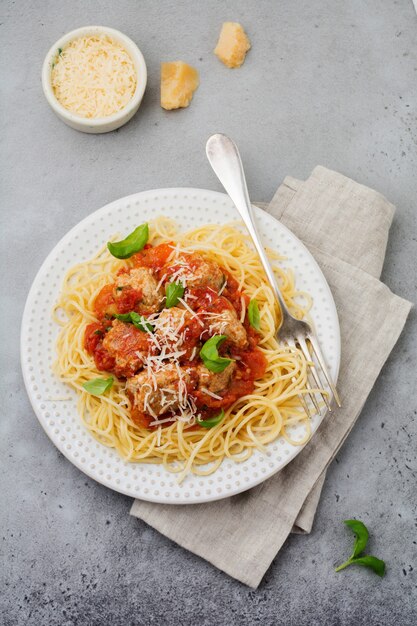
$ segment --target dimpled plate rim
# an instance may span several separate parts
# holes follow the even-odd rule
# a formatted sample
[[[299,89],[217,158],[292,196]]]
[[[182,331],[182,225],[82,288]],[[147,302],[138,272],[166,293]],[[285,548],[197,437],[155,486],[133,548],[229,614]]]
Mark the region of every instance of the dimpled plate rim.
[[[88,259],[113,234],[130,232],[137,224],[161,215],[176,219],[182,231],[209,223],[224,223],[239,219],[230,197],[221,193],[202,189],[186,188],[171,188],[145,191],[116,200],[89,215],[69,231],[52,250],[38,271],[28,295],[22,320],[21,337],[21,361],[25,385],[34,411],[46,433],[62,454],[84,473],[105,486],[132,497],[163,504],[185,504],[209,502],[238,494],[257,485],[285,467],[305,446],[291,446],[281,437],[267,446],[267,455],[255,450],[247,461],[239,463],[226,459],[213,475],[205,476],[188,475],[182,485],[178,485],[175,474],[170,474],[159,464],[143,464],[124,462],[115,451],[97,442],[83,426],[76,410],[76,393],[54,377],[50,368],[55,357],[55,345],[58,329],[51,316],[51,310],[57,298],[63,278],[67,270],[76,263]],[[297,288],[308,291],[313,298],[312,316],[320,343],[333,378],[337,380],[340,362],[340,331],[336,308],[330,289],[319,267],[311,254],[292,232],[265,211],[254,206],[260,232],[265,243],[287,258],[281,265],[294,269]],[[316,431],[325,415],[312,419],[312,433]],[[300,426],[292,430],[293,437],[301,436]]]

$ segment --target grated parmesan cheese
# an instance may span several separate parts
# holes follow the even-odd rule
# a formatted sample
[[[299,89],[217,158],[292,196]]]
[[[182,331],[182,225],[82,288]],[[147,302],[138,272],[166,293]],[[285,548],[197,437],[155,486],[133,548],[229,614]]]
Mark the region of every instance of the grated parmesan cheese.
[[[221,288],[219,292],[218,291],[218,296],[220,296],[226,287],[227,285],[227,279],[225,279]]]
[[[204,387],[201,387],[200,390],[207,395],[211,396],[213,398],[218,400],[222,400],[223,399],[222,396],[218,395]]]
[[[61,105],[71,112],[83,118],[96,118],[107,117],[123,109],[133,97],[137,82],[137,74],[131,57],[122,45],[105,34],[81,37],[73,40],[58,54],[52,69],[51,80],[54,93]]]
[[[179,298],[179,301],[184,307],[191,315],[194,319],[195,318],[200,325],[200,326],[204,327],[204,324],[200,319],[197,313],[194,312],[191,308],[185,301],[183,298]]]

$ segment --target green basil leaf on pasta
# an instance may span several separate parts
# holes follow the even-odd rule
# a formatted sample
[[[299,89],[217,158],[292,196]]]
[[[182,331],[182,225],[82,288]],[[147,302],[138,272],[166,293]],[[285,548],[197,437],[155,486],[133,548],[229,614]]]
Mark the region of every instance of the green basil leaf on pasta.
[[[200,355],[202,359],[215,360],[219,358],[218,349],[222,343],[226,340],[227,336],[225,335],[214,335],[209,339],[205,342],[200,351]]]
[[[97,378],[87,381],[82,385],[85,390],[89,393],[96,396],[102,395],[112,387],[114,380],[115,379],[111,376],[107,378]]]
[[[200,351],[200,356],[206,368],[215,373],[220,373],[234,360],[229,358],[219,356],[218,351],[218,347],[227,339],[227,335],[215,335],[205,342]]]
[[[172,283],[167,284],[165,288],[166,298],[166,302],[165,304],[166,308],[170,308],[178,304],[179,300],[183,296],[185,289],[180,283],[170,282]]]
[[[131,312],[130,314],[131,318],[131,321],[135,327],[142,331],[147,332],[153,332],[154,328],[153,327],[150,323],[146,321],[146,318],[142,316],[135,312]]]
[[[121,321],[131,323],[137,328],[142,331],[147,332],[153,332],[154,328],[150,323],[146,321],[146,318],[140,315],[137,312],[133,311],[125,314],[114,314],[115,318]]]
[[[248,316],[250,325],[257,330],[261,329],[260,328],[260,314],[257,300],[255,299],[251,299],[248,306]]]
[[[197,423],[205,428],[208,429],[212,428],[218,425],[224,418],[225,414],[223,409],[222,409],[219,415],[216,416],[205,420],[199,421]]]
[[[124,314],[115,314],[112,316],[120,321],[127,322],[131,322],[131,312]]]
[[[149,228],[147,222],[138,227],[123,240],[118,242],[108,242],[107,247],[111,254],[118,259],[126,259],[143,249],[149,238]]]

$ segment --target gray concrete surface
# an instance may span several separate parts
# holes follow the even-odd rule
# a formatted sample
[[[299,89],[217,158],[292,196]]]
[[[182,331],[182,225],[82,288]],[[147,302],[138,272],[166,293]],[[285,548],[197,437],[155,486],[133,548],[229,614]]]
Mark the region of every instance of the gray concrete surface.
[[[112,492],[85,477],[58,453],[38,424],[25,393],[19,365],[19,326],[26,294],[40,264],[55,242],[84,216],[109,201],[140,190],[168,186],[219,187],[204,157],[206,136],[219,130],[230,134],[238,143],[244,156],[252,198],[267,202],[286,173],[302,179],[320,162],[383,192],[398,208],[389,243],[383,279],[397,294],[416,300],[417,131],[417,17],[410,0],[237,1],[189,1],[9,2],[2,0],[1,7],[3,114],[1,118],[2,164],[2,295],[1,352],[1,529],[2,579],[0,622],[9,625],[130,625],[304,625],[409,625],[417,623],[416,440],[416,315],[413,311],[406,329],[378,381],[357,425],[329,471],[313,531],[309,537],[292,536],[273,563],[258,591],[250,590],[174,544],[128,514],[131,499]],[[57,38],[74,27],[98,22],[121,29],[140,44],[149,67],[149,84],[141,110],[126,127],[110,135],[86,136],[67,128],[50,111],[41,92],[40,73],[43,56]],[[196,65],[201,74],[201,85],[189,110],[165,113],[158,105],[159,61],[179,58]],[[370,550],[387,561],[387,577],[382,580],[365,570],[351,568],[337,575],[332,567],[350,552],[352,541],[341,520],[354,516],[364,520],[372,531]],[[242,70],[233,72],[226,70],[211,53],[222,20],[242,20],[254,45]]]

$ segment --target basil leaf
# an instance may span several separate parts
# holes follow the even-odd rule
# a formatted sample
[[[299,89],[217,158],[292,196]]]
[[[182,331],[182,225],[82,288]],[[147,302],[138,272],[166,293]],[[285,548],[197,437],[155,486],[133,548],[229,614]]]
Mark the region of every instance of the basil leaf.
[[[342,570],[351,565],[355,565],[355,564],[372,569],[375,573],[381,577],[383,577],[385,572],[385,562],[373,556],[369,555],[363,555],[365,556],[355,558],[351,557],[344,563],[336,568],[335,571],[338,572]]]
[[[131,322],[131,312],[124,314],[115,314],[112,316],[120,321],[127,322]]]
[[[124,259],[129,258],[134,254],[143,249],[149,238],[149,228],[147,222],[138,227],[123,240],[116,242],[108,242],[107,247],[111,254],[118,259]]]
[[[228,337],[225,335],[215,335],[205,342],[200,351],[200,356],[206,368],[215,373],[220,373],[234,360],[229,358],[219,356],[218,352],[218,348],[224,341]]]
[[[248,316],[250,325],[257,330],[261,329],[260,328],[260,315],[259,310],[258,303],[256,299],[251,299],[248,306]]]
[[[378,576],[383,577],[385,573],[385,562],[373,556],[365,555],[365,556],[353,559],[352,558],[351,564],[355,564],[370,568],[375,572]]]
[[[224,363],[220,360],[224,358],[223,357],[219,357],[217,361],[205,359],[203,359],[204,364],[206,368],[210,371],[214,373],[219,373],[223,372],[231,361],[231,359],[224,359]]]
[[[371,555],[358,556],[364,551],[367,544],[369,533],[365,525],[360,520],[345,520],[344,523],[352,529],[356,536],[353,552],[350,558],[335,569],[336,573],[344,569],[350,565],[355,564],[370,568],[377,574],[382,577],[385,572],[385,562]]]
[[[218,352],[218,348],[224,341],[228,337],[225,335],[215,335],[207,340],[202,347],[200,351],[200,355],[202,359],[212,360],[216,360],[219,356]]]
[[[112,387],[114,380],[112,376],[108,378],[97,378],[87,381],[82,385],[85,390],[89,393],[96,396],[102,395],[104,393]]]
[[[369,533],[365,525],[361,521],[357,520],[345,520],[344,523],[355,533],[356,537],[352,555],[351,558],[357,557],[359,555],[365,550],[369,536]]]
[[[95,330],[93,334],[95,335],[102,336],[104,334],[102,330],[98,329],[96,330]]]
[[[147,332],[153,332],[154,329],[152,325],[148,322],[146,322],[146,320],[147,319],[135,312],[130,312],[131,321],[135,327],[142,331]]]
[[[58,48],[58,55],[61,55],[62,53],[62,48]]]
[[[166,302],[165,304],[166,308],[170,308],[178,304],[179,300],[183,296],[185,289],[180,283],[170,282],[172,283],[167,284],[165,288],[166,298]]]
[[[153,332],[154,328],[148,321],[147,323],[145,318],[134,311],[124,314],[113,314],[115,318],[121,321],[131,323],[137,328],[142,331],[147,332]]]
[[[208,420],[197,421],[198,425],[202,426],[207,429],[213,428],[214,427],[218,425],[223,419],[225,415],[224,410],[222,409],[219,415],[216,416],[212,418],[206,419]]]

